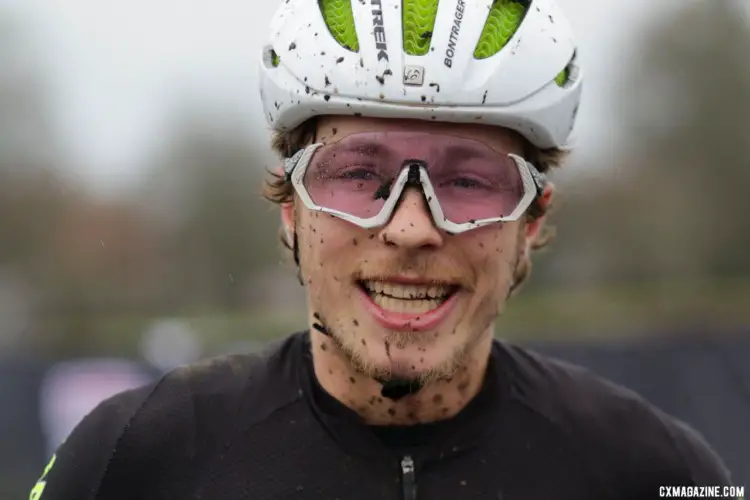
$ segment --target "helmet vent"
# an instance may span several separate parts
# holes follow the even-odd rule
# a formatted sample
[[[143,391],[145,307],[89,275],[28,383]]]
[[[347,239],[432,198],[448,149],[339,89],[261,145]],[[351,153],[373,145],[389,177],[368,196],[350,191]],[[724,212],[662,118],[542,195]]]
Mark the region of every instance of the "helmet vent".
[[[416,56],[425,55],[429,50],[431,43],[438,7],[439,0],[402,0],[403,47],[406,54]]]
[[[577,61],[577,51],[575,51],[570,61],[566,67],[559,73],[555,79],[555,82],[558,86],[563,88],[578,78],[578,67],[576,63]]]
[[[341,46],[353,52],[359,52],[359,45],[354,20],[351,0],[319,0],[319,6],[324,20],[331,34]]]
[[[527,10],[527,6],[522,2],[511,0],[495,0],[490,10],[479,40],[474,52],[475,59],[483,59],[488,58],[496,54],[506,46],[509,41],[519,28]]]

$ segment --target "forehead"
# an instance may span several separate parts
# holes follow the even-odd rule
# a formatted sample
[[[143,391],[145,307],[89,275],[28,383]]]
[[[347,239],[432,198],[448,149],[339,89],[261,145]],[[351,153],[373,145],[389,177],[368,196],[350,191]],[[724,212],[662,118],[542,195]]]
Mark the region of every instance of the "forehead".
[[[437,135],[448,135],[476,140],[501,151],[523,154],[525,143],[524,139],[512,130],[476,124],[464,124],[437,122],[417,120],[390,119],[344,116],[325,116],[318,119],[316,134],[316,142],[330,143],[338,141],[352,134],[366,132],[410,132],[431,133]]]

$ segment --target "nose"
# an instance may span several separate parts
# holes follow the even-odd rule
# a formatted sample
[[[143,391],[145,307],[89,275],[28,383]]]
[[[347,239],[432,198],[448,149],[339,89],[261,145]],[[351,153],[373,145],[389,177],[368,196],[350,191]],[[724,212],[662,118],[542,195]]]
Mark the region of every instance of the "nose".
[[[381,230],[379,234],[380,240],[389,245],[405,248],[415,248],[438,247],[443,244],[443,236],[435,225],[431,214],[421,191],[413,187],[405,190],[389,221]]]

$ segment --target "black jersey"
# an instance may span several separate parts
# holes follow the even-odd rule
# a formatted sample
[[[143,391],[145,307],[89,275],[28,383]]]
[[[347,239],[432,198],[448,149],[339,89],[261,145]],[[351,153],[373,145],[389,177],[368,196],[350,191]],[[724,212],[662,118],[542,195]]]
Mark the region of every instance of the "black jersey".
[[[665,486],[730,486],[729,472],[702,437],[685,424],[661,412],[631,392],[580,368],[495,340],[485,381],[477,397],[454,418],[438,423],[404,427],[369,427],[319,386],[313,372],[308,332],[291,335],[262,354],[232,355],[178,368],[149,386],[116,395],[102,403],[81,422],[57,452],[31,496],[45,500],[293,500],[454,500],[461,499],[514,500],[659,499]]]

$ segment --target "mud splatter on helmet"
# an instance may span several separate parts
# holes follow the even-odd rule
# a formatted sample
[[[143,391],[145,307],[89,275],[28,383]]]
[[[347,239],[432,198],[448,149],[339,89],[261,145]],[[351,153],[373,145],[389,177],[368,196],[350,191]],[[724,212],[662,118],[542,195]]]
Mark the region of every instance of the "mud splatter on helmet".
[[[569,24],[554,0],[285,0],[271,21],[270,39],[261,52],[261,95],[267,121],[274,130],[289,131],[315,115],[353,115],[487,124],[516,130],[540,148],[565,146],[574,124],[582,90],[582,74],[577,63],[575,42]]]

